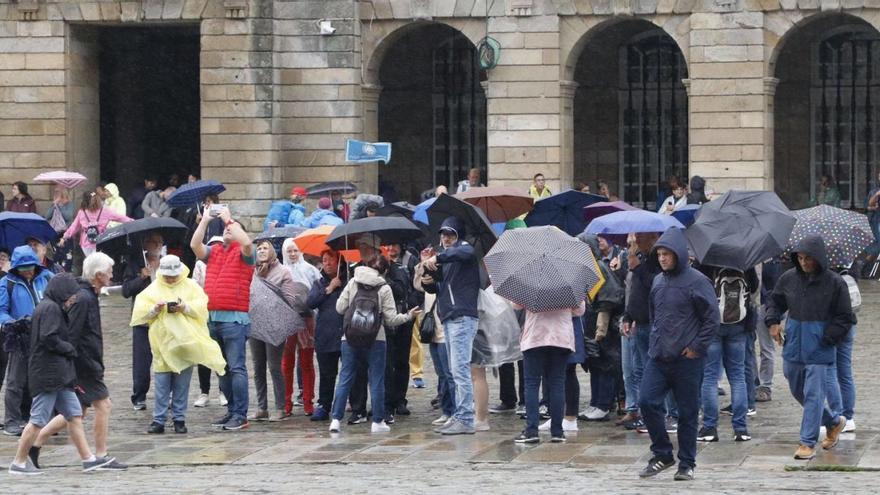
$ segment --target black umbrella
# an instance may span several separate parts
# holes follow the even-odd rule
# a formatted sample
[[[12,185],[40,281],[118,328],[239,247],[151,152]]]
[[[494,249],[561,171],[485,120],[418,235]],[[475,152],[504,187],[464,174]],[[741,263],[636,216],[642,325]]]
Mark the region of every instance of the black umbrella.
[[[307,188],[307,195],[310,197],[318,197],[325,196],[334,191],[338,191],[342,194],[349,194],[357,192],[357,186],[351,182],[345,181],[333,181],[329,182],[325,182],[317,184]]]
[[[348,223],[336,226],[324,242],[335,251],[354,248],[359,237],[368,234],[376,235],[383,245],[398,243],[405,243],[422,237],[422,231],[411,221],[401,217],[376,217],[359,218]]]
[[[430,206],[427,211],[432,239],[438,239],[440,226],[447,217],[456,217],[463,222],[465,229],[464,240],[473,245],[478,257],[484,256],[498,239],[485,213],[477,207],[447,194],[441,194]]]
[[[283,227],[271,228],[257,235],[254,239],[254,243],[265,240],[270,241],[277,254],[281,257],[281,250],[286,239],[295,237],[307,229],[303,227],[289,225]]]
[[[697,214],[695,222],[685,232],[691,250],[701,264],[744,271],[766,260],[779,255],[785,248],[796,221],[792,214],[775,193],[766,191],[729,191],[720,197],[702,205]]]
[[[416,206],[404,201],[396,202],[383,206],[376,211],[376,215],[385,217],[398,216],[412,220],[416,207]]]
[[[175,241],[183,241],[188,231],[187,226],[175,219],[167,217],[150,217],[123,223],[107,230],[99,236],[96,242],[98,250],[107,253],[116,255],[128,253],[135,246],[139,251],[142,238],[149,233],[156,232],[161,234],[166,245],[171,244]]]

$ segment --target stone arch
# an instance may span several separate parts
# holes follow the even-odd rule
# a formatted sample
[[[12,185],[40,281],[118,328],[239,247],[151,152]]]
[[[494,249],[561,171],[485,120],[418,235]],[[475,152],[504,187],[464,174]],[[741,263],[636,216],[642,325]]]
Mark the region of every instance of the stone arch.
[[[880,76],[875,69],[868,71],[868,67],[880,65],[880,33],[874,24],[859,16],[836,12],[818,14],[793,24],[782,34],[770,53],[767,70],[771,82],[777,85],[773,101],[773,153],[774,187],[783,200],[794,208],[807,206],[818,191],[817,180],[823,174],[831,175],[841,196],[840,207],[862,207],[873,178],[880,169]]]

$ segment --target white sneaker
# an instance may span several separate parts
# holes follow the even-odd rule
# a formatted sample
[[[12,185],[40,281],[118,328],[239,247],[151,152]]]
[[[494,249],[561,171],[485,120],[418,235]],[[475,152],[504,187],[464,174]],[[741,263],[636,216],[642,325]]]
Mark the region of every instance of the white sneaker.
[[[488,431],[490,430],[490,426],[488,420],[484,421],[476,421],[475,419],[474,425],[475,431]]]
[[[570,432],[574,432],[578,431],[578,426],[577,419],[572,420],[568,420],[563,418],[562,425],[563,431]]]
[[[336,433],[340,432],[341,428],[340,425],[340,421],[337,419],[332,419],[329,427],[329,431],[332,433]]]
[[[379,422],[372,422],[371,433],[383,433],[390,432],[391,428],[384,421]]]
[[[208,394],[201,393],[196,400],[193,405],[195,407],[206,407],[208,403]]]
[[[432,422],[431,424],[435,426],[441,426],[445,424],[449,419],[449,416],[445,415],[441,415],[440,417],[433,421]]]
[[[550,431],[551,425],[551,421],[553,420],[546,420],[545,422],[539,425],[538,430],[541,431]]]
[[[283,420],[284,418],[284,411],[276,411],[278,410],[271,412],[269,417],[268,420],[270,422],[278,422]]]
[[[846,424],[842,431],[842,432],[846,433],[855,432],[856,428],[855,424],[854,419],[847,419]]]
[[[591,414],[596,408],[593,406],[589,406],[578,414],[581,417],[587,417],[587,415]]]
[[[219,394],[219,405],[222,406],[227,406],[228,404],[228,402],[225,396],[221,391]]]
[[[609,412],[609,411],[597,408],[593,408],[593,410],[588,412],[585,416],[587,420],[594,420],[592,421],[602,420],[606,418]]]
[[[454,418],[453,417],[449,417],[446,421],[441,427],[441,428],[445,428],[449,426],[454,422]]]

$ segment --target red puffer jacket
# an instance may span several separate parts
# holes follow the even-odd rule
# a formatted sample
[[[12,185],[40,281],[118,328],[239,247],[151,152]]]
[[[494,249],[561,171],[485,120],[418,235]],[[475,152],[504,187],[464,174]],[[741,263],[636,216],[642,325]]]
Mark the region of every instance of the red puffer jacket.
[[[225,248],[219,245],[212,246],[207,265],[205,285],[204,289],[209,298],[208,309],[212,310],[249,312],[249,300],[250,286],[253,275],[254,267],[249,265],[242,260],[240,245],[233,242],[229,247]]]

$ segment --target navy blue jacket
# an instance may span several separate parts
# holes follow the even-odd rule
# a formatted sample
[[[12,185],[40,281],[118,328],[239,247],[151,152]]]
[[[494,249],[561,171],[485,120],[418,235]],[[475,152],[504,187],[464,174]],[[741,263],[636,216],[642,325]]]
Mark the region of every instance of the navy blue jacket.
[[[336,311],[336,303],[345,286],[345,282],[328,295],[326,289],[333,278],[322,271],[322,277],[313,283],[307,298],[307,306],[311,309],[318,310],[315,325],[315,351],[319,353],[336,352],[341,351],[341,340],[343,333],[343,316]]]
[[[649,256],[634,268],[630,272],[630,276],[627,281],[626,292],[626,299],[623,320],[629,322],[633,322],[639,324],[646,324],[650,322],[651,318],[649,314],[649,297],[655,276],[660,273],[660,269],[654,256]]]
[[[703,274],[688,264],[687,242],[682,231],[676,228],[670,228],[658,240],[651,252],[650,258],[656,263],[658,248],[665,248],[674,252],[677,260],[674,268],[655,277],[650,293],[649,318],[653,322],[649,340],[649,357],[666,362],[678,359],[686,347],[700,356],[705,356],[709,345],[718,334],[720,323],[720,315],[716,296],[712,282]]]
[[[844,338],[856,322],[856,318],[852,311],[848,288],[841,276],[829,269],[825,245],[821,237],[808,235],[794,249],[792,254],[795,266],[781,275],[767,304],[765,322],[768,326],[779,324],[787,310],[783,358],[787,361],[809,364],[831,364],[835,362],[836,350],[835,345]],[[819,272],[810,274],[804,273],[796,259],[797,253],[807,254],[819,263]]]
[[[455,244],[437,255],[438,271],[434,276],[435,284],[428,286],[423,286],[426,292],[437,294],[437,314],[442,322],[464,316],[478,318],[478,299],[480,287],[480,274],[478,261],[472,245],[460,240]],[[459,240],[463,235],[463,229],[457,219],[450,217],[442,225],[455,224],[456,230],[459,234]]]

